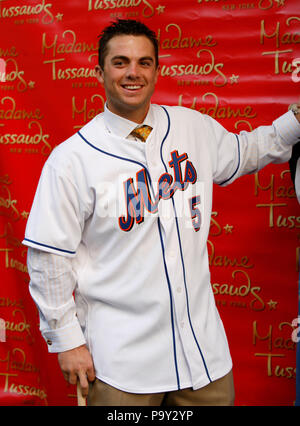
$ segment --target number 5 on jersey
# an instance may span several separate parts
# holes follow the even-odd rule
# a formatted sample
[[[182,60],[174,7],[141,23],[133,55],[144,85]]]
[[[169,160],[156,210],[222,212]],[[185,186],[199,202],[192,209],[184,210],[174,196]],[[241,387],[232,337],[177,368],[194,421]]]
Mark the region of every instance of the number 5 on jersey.
[[[199,231],[199,230],[201,226],[201,213],[198,207],[195,207],[201,203],[200,195],[192,197],[189,200],[189,204],[191,215],[192,222],[194,229],[196,232]]]

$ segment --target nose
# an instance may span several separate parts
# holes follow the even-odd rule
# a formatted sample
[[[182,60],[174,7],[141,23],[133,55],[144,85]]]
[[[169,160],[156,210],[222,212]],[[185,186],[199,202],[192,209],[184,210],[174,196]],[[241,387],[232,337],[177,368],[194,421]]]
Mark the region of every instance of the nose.
[[[127,78],[132,78],[136,79],[139,75],[139,70],[138,65],[135,61],[131,61],[128,65],[126,74]]]

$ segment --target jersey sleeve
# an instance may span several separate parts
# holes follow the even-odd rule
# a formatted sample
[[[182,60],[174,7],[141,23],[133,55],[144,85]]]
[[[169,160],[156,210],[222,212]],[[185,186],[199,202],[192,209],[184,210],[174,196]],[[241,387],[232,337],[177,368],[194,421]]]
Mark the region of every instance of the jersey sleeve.
[[[261,126],[251,132],[243,131],[239,134],[231,133],[225,130],[222,126],[209,116],[205,117],[212,146],[212,151],[214,169],[213,172],[214,183],[224,186],[232,182],[237,178],[243,175],[257,172],[269,163],[282,163],[288,161],[291,156],[292,147],[300,136],[300,125],[291,111],[276,120],[269,126]]]
[[[25,231],[25,237],[22,244],[41,250],[70,257],[74,257],[78,246],[81,240],[82,232],[84,224],[84,207],[80,199],[79,193],[72,181],[61,170],[57,170],[52,164],[46,162],[39,181]]]
[[[47,344],[49,352],[63,352],[85,344],[86,342],[82,329],[79,322],[73,293],[76,285],[76,273],[73,268],[72,263],[72,259],[64,256],[59,256],[55,254],[46,252],[29,247],[27,259],[28,271],[30,276],[29,291],[38,309],[40,321],[40,331]]]

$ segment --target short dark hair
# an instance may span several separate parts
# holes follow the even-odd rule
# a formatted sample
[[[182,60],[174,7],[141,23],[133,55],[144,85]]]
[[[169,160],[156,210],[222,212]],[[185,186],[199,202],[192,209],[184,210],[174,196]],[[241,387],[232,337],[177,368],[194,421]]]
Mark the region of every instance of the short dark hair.
[[[129,20],[119,19],[117,21],[113,22],[103,30],[99,36],[98,55],[98,60],[99,64],[102,69],[104,68],[104,63],[105,57],[107,53],[107,44],[113,37],[121,35],[125,35],[146,36],[152,43],[154,47],[155,55],[156,67],[159,63],[158,54],[158,41],[155,32],[150,29],[144,24],[142,22],[130,19]]]

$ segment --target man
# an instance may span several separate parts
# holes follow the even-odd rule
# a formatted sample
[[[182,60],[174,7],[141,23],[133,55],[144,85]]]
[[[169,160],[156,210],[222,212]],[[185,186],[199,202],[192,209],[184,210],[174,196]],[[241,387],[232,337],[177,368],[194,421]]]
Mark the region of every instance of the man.
[[[231,358],[224,329],[216,308],[210,282],[206,244],[210,225],[213,182],[225,186],[244,173],[254,173],[268,163],[284,162],[290,158],[292,145],[300,135],[299,114],[287,113],[270,126],[236,135],[227,132],[211,118],[186,108],[157,106],[150,103],[159,72],[157,40],[154,33],[141,23],[131,20],[118,20],[103,31],[99,46],[99,65],[96,69],[98,79],[105,89],[107,101],[104,113],[100,114],[69,139],[54,150],[44,167],[28,222],[24,242],[28,247],[28,265],[31,278],[30,291],[40,311],[41,330],[51,352],[58,352],[59,362],[66,380],[74,384],[78,379],[90,405],[233,405],[234,397]],[[139,130],[149,137],[140,141]]]

